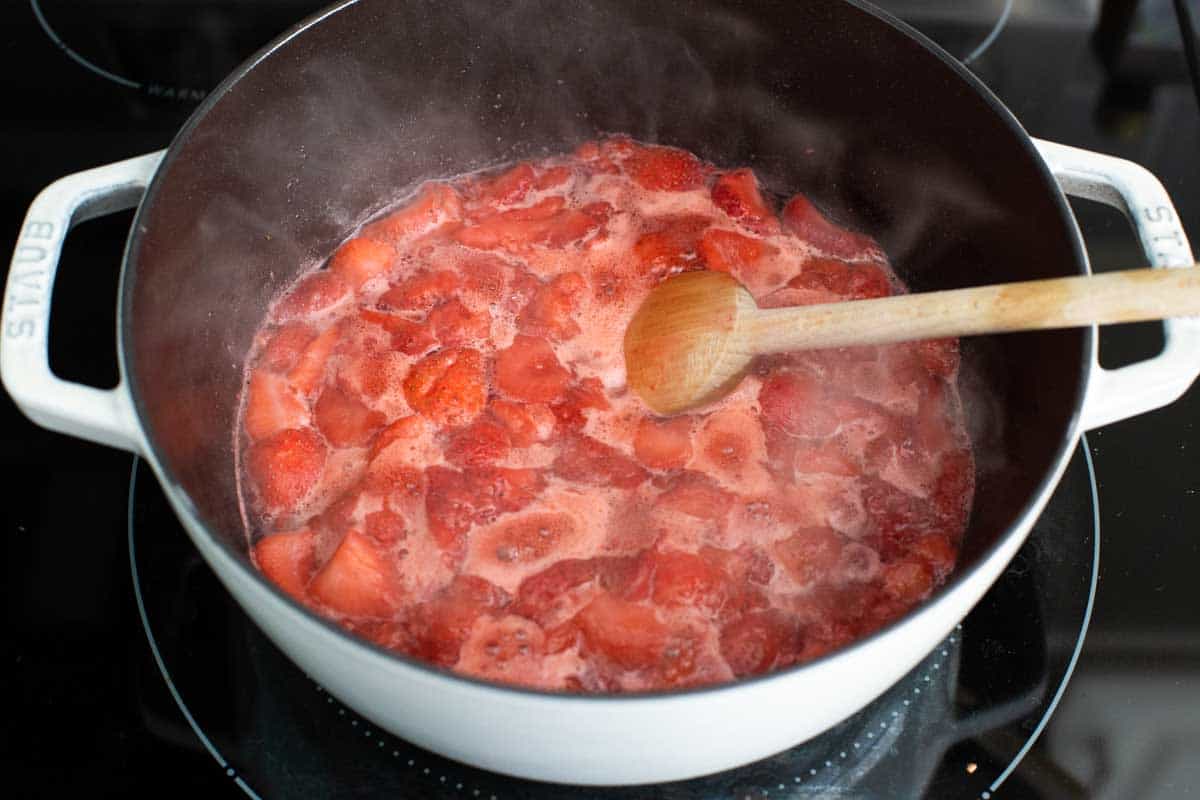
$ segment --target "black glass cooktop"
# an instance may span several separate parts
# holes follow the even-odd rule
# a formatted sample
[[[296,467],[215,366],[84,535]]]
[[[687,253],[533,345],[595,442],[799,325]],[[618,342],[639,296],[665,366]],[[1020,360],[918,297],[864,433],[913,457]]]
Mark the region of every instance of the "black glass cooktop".
[[[1200,791],[1200,627],[1193,577],[1200,569],[1200,389],[1194,388],[1172,407],[1091,433],[1019,557],[976,610],[904,680],[860,714],[804,746],[744,768],[694,781],[617,791],[546,787],[463,767],[399,741],[358,718],[282,657],[225,595],[170,513],[148,470],[124,454],[37,429],[0,397],[4,485],[1,593],[0,684],[6,691],[0,745],[8,795],[26,797],[169,795],[181,797],[571,797],[758,798],[762,797],[1173,798]],[[0,195],[0,233],[14,243],[25,207],[40,188],[64,174],[164,147],[209,88],[260,45],[323,4],[296,0],[13,0],[0,6],[0,81],[8,103],[0,130],[6,191]],[[999,94],[1033,135],[1130,158],[1155,171],[1170,192],[1194,242],[1200,240],[1200,115],[1186,69],[1174,9],[1171,0],[897,1],[882,3],[963,59]],[[82,224],[67,241],[53,304],[51,364],[61,376],[102,386],[115,384],[114,301],[120,253],[132,216],[127,212]],[[1096,268],[1126,268],[1145,263],[1127,223],[1115,212],[1083,202],[1075,205]],[[1102,334],[1102,361],[1110,367],[1145,357],[1162,346],[1161,327],[1148,323]]]

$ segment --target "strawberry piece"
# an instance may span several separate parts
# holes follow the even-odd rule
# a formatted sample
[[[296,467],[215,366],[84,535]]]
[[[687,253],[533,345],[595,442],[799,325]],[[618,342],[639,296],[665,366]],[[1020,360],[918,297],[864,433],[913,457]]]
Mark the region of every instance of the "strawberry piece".
[[[247,456],[247,470],[262,502],[270,514],[293,509],[309,492],[319,479],[325,464],[327,449],[325,443],[315,431],[308,427],[282,431],[255,443],[249,448]]]
[[[863,478],[863,489],[862,493],[864,510],[880,536],[884,549],[880,554],[886,557],[896,548],[918,536],[938,528],[939,523],[936,509],[930,501],[907,493],[884,480],[874,477]]]
[[[497,354],[495,375],[497,388],[514,399],[535,402],[552,402],[564,399],[571,375],[559,362],[550,344],[543,339],[520,335],[516,335],[511,346]]]
[[[453,188],[447,184],[430,182],[420,187],[413,199],[396,211],[369,225],[363,231],[363,235],[372,239],[393,244],[429,231],[439,226],[461,220],[463,211],[461,199]]]
[[[456,426],[468,423],[482,411],[487,399],[486,379],[480,352],[466,348],[451,348],[434,352],[412,366],[403,383],[406,398],[413,409],[441,425]]]
[[[369,513],[365,518],[364,525],[364,533],[377,544],[383,547],[389,547],[407,537],[407,525],[403,517],[387,509]]]
[[[654,501],[657,506],[679,511],[693,517],[716,520],[723,519],[732,507],[736,496],[722,488],[711,478],[703,473],[692,471],[683,471],[669,480],[665,491]]]
[[[449,462],[458,466],[481,466],[502,460],[509,454],[511,442],[507,429],[494,421],[478,418],[475,422],[453,434],[445,451],[445,457]]]
[[[259,367],[278,373],[285,374],[292,369],[306,348],[316,337],[316,331],[305,323],[293,322],[277,328],[266,342],[259,358]]]
[[[356,617],[388,617],[395,613],[399,605],[400,598],[392,568],[387,559],[368,538],[356,531],[349,530],[329,560],[313,579],[310,585],[310,593],[314,599],[339,614]]]
[[[412,415],[397,419],[388,425],[374,440],[369,451],[369,459],[374,459],[395,442],[403,440],[413,440],[423,435],[430,424],[425,418],[419,415]]]
[[[763,383],[758,396],[763,421],[776,426],[789,435],[821,438],[833,434],[841,424],[838,415],[828,406],[826,394],[816,380],[801,372],[778,372],[773,374]]]
[[[465,547],[465,535],[473,526],[493,522],[500,513],[520,510],[529,504],[545,486],[545,479],[538,471],[525,469],[483,468],[469,469],[462,472],[435,466],[426,470],[428,486],[426,494],[426,507],[431,532],[440,547],[451,554],[460,555]]]
[[[508,210],[483,218],[476,225],[464,228],[457,232],[456,239],[466,246],[484,250],[500,248],[519,252],[533,245],[559,249],[586,237],[603,226],[612,212],[612,207],[605,203],[596,203],[577,209],[565,208],[565,200],[560,195],[544,199],[531,206]]]
[[[547,406],[540,404],[519,403],[501,399],[495,399],[491,406],[493,414],[509,434],[511,445],[515,447],[529,447],[535,443],[548,440],[554,429],[555,417],[553,413]]]
[[[943,339],[925,340],[914,343],[917,357],[924,369],[934,375],[948,379],[953,379],[959,368],[960,357],[958,338],[944,338]]]
[[[796,195],[786,204],[781,213],[782,224],[797,237],[834,258],[852,259],[878,251],[878,247],[870,237],[847,230],[833,223],[827,218],[803,195]]]
[[[475,622],[481,615],[503,609],[509,604],[510,598],[503,590],[480,577],[459,574],[430,601],[418,607],[411,624],[417,642],[414,655],[441,666],[453,666],[458,659],[462,646]]]
[[[314,553],[314,533],[307,528],[294,531],[270,534],[259,541],[254,547],[253,559],[263,574],[281,589],[296,600],[302,602],[306,600],[306,589],[315,568]]]
[[[493,555],[497,561],[504,563],[517,563],[539,561],[554,553],[557,549],[575,537],[578,529],[574,519],[567,514],[539,512],[526,514],[509,519],[488,532],[482,548]]]
[[[641,236],[633,246],[633,254],[645,273],[660,269],[692,265],[699,261],[699,244],[701,236],[713,221],[707,216],[685,216],[663,217],[647,221],[648,231]]]
[[[285,319],[324,312],[338,305],[350,297],[351,288],[339,274],[324,269],[306,275],[277,304],[274,315],[276,319]]]
[[[395,250],[391,245],[360,236],[348,240],[336,250],[329,263],[329,268],[331,272],[340,276],[348,286],[356,290],[372,278],[389,271],[396,256]]]
[[[707,177],[707,170],[703,163],[691,153],[680,149],[661,146],[646,146],[637,148],[627,156],[622,165],[627,174],[642,187],[656,191],[686,191],[702,187]]]
[[[803,645],[802,637],[798,623],[783,612],[773,609],[747,614],[725,625],[720,631],[720,649],[723,657],[736,677],[761,674],[795,661]]]
[[[558,475],[567,480],[599,486],[613,486],[629,489],[636,487],[648,478],[648,473],[635,462],[608,445],[587,436],[577,435],[564,440],[561,453],[554,462],[553,468]]]
[[[934,585],[933,571],[926,562],[918,560],[902,560],[883,565],[882,589],[886,594],[907,604],[919,602],[929,595]]]
[[[908,554],[916,556],[928,564],[934,576],[935,581],[939,583],[946,578],[953,569],[957,558],[956,549],[943,532],[937,531],[917,537],[908,547]]]
[[[618,599],[607,593],[601,593],[578,614],[575,619],[589,647],[626,669],[638,669],[651,667],[659,663],[667,644],[669,631],[666,625],[659,621],[653,608],[643,605]]]
[[[437,340],[430,332],[427,326],[395,315],[363,308],[359,313],[359,317],[369,323],[380,326],[389,334],[392,348],[407,355],[421,355],[437,344]]]
[[[728,215],[749,229],[762,233],[771,229],[775,220],[772,210],[763,197],[755,175],[751,169],[739,169],[721,174],[714,183],[711,194],[714,203]]]
[[[478,202],[485,205],[507,205],[521,202],[534,185],[536,177],[533,167],[527,162],[523,162],[491,178],[476,181],[474,185]]]
[[[776,248],[761,241],[732,231],[712,228],[705,231],[699,242],[699,253],[706,266],[711,270],[727,272],[744,282],[753,271],[758,262],[764,257],[778,252]]]
[[[378,307],[385,310],[416,311],[428,311],[437,305],[451,298],[461,285],[460,279],[455,273],[448,271],[422,271],[411,275],[385,292],[378,300]]]
[[[714,416],[702,431],[702,451],[716,468],[727,474],[737,476],[749,465],[753,452],[744,432],[726,427],[728,421]]]
[[[531,620],[513,615],[507,615],[499,619],[485,618],[472,627],[470,634],[462,646],[455,671],[505,683],[545,688],[541,666],[546,651],[546,634],[540,626]]]
[[[553,563],[545,569],[524,579],[518,588],[512,608],[513,612],[533,619],[542,625],[547,625],[560,616],[571,603],[568,593],[592,581],[598,581],[604,561],[603,559],[563,559]]]
[[[453,346],[486,339],[490,336],[491,316],[485,308],[473,313],[459,300],[455,298],[435,308],[429,313],[427,321],[443,345]]]
[[[796,530],[791,537],[776,542],[773,547],[776,558],[796,583],[802,587],[822,582],[834,574],[838,566],[842,550],[842,538],[830,527],[810,527]]]
[[[487,253],[473,253],[460,257],[459,264],[462,285],[465,290],[477,294],[481,299],[492,302],[498,301],[504,296],[506,284],[510,275],[515,271],[513,267],[497,256]]]
[[[935,482],[931,498],[937,513],[944,522],[947,529],[956,533],[960,532],[966,525],[974,491],[975,477],[974,459],[970,450],[965,448],[943,452],[939,465],[939,475]]]
[[[726,603],[729,592],[727,587],[728,577],[717,566],[697,555],[683,552],[654,552],[652,559],[654,565],[653,592],[653,601],[662,606],[700,608],[712,613],[717,611]]]
[[[639,461],[647,467],[666,470],[681,468],[692,458],[692,449],[691,436],[693,420],[689,415],[662,420],[646,417],[640,421],[633,443],[635,455]]]
[[[311,341],[301,354],[295,365],[288,373],[288,380],[292,387],[300,396],[309,397],[323,381],[327,362],[339,340],[340,334],[338,326],[330,326]]]
[[[336,386],[331,385],[324,388],[314,407],[314,420],[317,427],[334,447],[355,447],[367,444],[373,435],[387,423],[386,417],[382,413],[370,409],[359,400]]]
[[[832,292],[847,300],[866,299],[891,296],[892,292],[891,282],[887,275],[880,267],[869,264],[851,264],[832,258],[814,258],[805,262],[801,273],[787,283],[788,288],[816,290]]]
[[[527,335],[544,337],[552,341],[565,341],[574,337],[581,331],[574,317],[587,286],[586,280],[577,273],[565,273],[557,276],[551,281],[541,285],[520,314],[517,321],[519,330]]]
[[[854,477],[861,473],[861,465],[849,454],[844,438],[839,435],[822,440],[794,439],[796,444],[793,463],[796,472],[807,474],[829,474],[847,477]]]
[[[596,378],[588,378],[568,388],[564,400],[551,406],[551,410],[558,424],[567,430],[581,431],[585,427],[587,420],[587,409],[606,410],[610,408],[602,383]]]
[[[294,393],[286,378],[259,369],[253,372],[248,385],[244,421],[245,430],[252,439],[262,439],[286,429],[297,428],[307,424],[309,415],[306,406]]]
[[[565,184],[572,178],[572,172],[570,168],[566,166],[558,166],[544,170],[537,175],[534,181],[534,186],[539,190],[544,190]]]

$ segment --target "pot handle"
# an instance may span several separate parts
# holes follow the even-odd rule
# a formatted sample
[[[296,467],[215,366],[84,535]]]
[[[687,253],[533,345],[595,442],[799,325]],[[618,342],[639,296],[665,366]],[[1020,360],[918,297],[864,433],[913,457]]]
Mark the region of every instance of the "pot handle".
[[[115,389],[103,390],[57,378],[49,367],[47,348],[52,290],[64,240],[69,230],[82,221],[137,206],[166,151],[159,151],[62,177],[41,191],[31,205],[20,230],[7,281],[0,326],[0,379],[20,410],[39,426],[134,452],[142,452],[142,438],[127,383],[123,375]]]
[[[1135,228],[1151,267],[1163,268],[1191,267],[1195,262],[1177,212],[1160,181],[1145,168],[1126,160],[1060,144],[1034,139],[1039,152],[1066,194],[1104,203],[1123,212]],[[1163,320],[1165,347],[1157,356],[1119,369],[1107,370],[1095,363],[1082,410],[1081,428],[1089,430],[1167,405],[1180,397],[1200,374],[1200,317]]]

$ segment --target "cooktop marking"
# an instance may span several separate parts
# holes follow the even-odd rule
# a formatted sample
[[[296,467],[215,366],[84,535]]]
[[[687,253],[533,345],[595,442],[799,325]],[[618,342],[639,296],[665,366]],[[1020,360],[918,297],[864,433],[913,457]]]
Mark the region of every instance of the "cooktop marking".
[[[980,796],[981,800],[988,800],[997,789],[1018,765],[1041,734],[1061,699],[1079,658],[1090,622],[1096,594],[1100,553],[1100,524],[1098,490],[1093,462],[1086,434],[1080,434],[1080,446],[1083,451],[1089,479],[1093,504],[1093,532],[1094,544],[1092,573],[1087,601],[1080,631],[1075,647],[1058,688],[1033,732],[1008,766]]]
[[[56,46],[74,61],[90,71],[104,78],[128,88],[140,90],[143,86],[139,82],[117,75],[92,63],[71,49],[54,31],[50,26],[40,8],[38,0],[30,0],[31,8],[43,30]]]

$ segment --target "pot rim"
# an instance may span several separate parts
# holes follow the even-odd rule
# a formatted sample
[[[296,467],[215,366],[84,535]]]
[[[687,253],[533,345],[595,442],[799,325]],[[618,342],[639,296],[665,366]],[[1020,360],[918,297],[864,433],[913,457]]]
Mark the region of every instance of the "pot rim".
[[[266,591],[349,644],[401,667],[417,670],[421,677],[498,692],[515,699],[568,700],[574,703],[629,705],[701,695],[709,697],[783,680],[854,653],[894,634],[923,616],[948,595],[955,594],[995,557],[1014,534],[1024,539],[1055,488],[1079,439],[1082,407],[1096,362],[1097,339],[1095,326],[1081,328],[1083,339],[1081,371],[1082,382],[1069,422],[1054,454],[1054,467],[1038,483],[1031,498],[1009,529],[981,551],[970,570],[957,569],[930,597],[886,625],[842,647],[804,663],[760,675],[700,687],[607,694],[555,692],[492,682],[454,672],[388,649],[350,633],[336,623],[312,611],[270,582],[250,562],[246,555],[212,533],[199,515],[171,469],[159,458],[160,447],[142,421],[146,409],[136,381],[128,381],[132,403],[145,445],[145,454],[176,511],[191,518],[185,529],[193,538],[201,528],[214,547],[201,550],[222,559],[239,577],[248,578],[259,591]],[[172,140],[136,212],[123,256],[119,290],[117,355],[121,375],[130,375],[131,307],[136,270],[130,267],[143,239],[145,210],[152,206],[166,175],[186,141],[212,108],[255,67],[320,22],[357,4],[360,0],[343,0],[302,20],[279,35],[231,72],[200,104]],[[985,101],[998,120],[1015,136],[1052,196],[1061,223],[1067,227],[1081,275],[1091,271],[1083,237],[1064,193],[1028,133],[1004,103],[962,63],[914,27],[865,0],[839,0],[901,32],[938,60]]]

